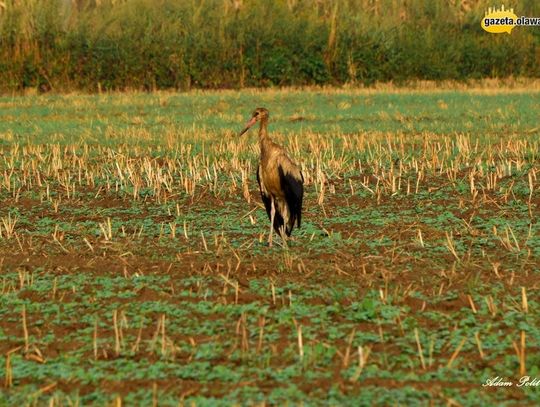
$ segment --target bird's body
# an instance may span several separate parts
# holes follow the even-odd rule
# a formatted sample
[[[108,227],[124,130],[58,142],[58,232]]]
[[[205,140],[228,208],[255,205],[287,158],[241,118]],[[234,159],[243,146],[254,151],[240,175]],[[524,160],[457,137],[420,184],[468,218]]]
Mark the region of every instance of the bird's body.
[[[273,226],[278,234],[283,233],[279,230],[284,226],[285,232],[289,237],[296,222],[299,228],[301,224],[301,215],[303,192],[303,178],[299,169],[292,161],[281,147],[269,140],[263,139],[261,142],[261,160],[258,169],[257,177],[263,202],[270,218],[272,200],[274,201],[276,213]]]
[[[251,127],[256,121],[260,121],[259,137],[260,151],[260,161],[257,171],[257,178],[262,199],[271,222],[269,241],[270,245],[272,241],[272,228],[283,238],[290,235],[295,224],[300,228],[303,194],[303,179],[300,169],[290,158],[282,147],[272,141],[267,133],[268,111],[262,107],[254,112],[251,120],[242,133]]]

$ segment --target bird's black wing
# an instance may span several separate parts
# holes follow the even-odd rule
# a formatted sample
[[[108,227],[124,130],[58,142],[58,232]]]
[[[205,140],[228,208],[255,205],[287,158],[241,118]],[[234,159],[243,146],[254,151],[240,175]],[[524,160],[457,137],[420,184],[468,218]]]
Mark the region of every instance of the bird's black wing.
[[[303,195],[303,178],[302,174],[298,177],[289,172],[285,172],[281,164],[278,168],[281,186],[284,192],[285,198],[289,209],[291,220],[290,225],[287,225],[287,234],[290,235],[295,221],[300,229],[301,224],[301,215]]]

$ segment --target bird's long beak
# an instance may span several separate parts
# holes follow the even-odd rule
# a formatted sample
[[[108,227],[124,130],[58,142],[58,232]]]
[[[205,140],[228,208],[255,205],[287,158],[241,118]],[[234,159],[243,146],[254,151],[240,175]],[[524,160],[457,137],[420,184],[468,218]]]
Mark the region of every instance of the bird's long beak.
[[[257,119],[254,115],[248,122],[245,127],[239,134],[239,136],[243,135],[246,132],[257,122]]]

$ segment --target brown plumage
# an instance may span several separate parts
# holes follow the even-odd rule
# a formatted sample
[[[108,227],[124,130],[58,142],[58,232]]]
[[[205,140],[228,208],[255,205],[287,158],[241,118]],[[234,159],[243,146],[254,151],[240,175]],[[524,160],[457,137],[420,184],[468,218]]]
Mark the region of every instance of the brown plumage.
[[[266,108],[258,108],[253,112],[252,117],[240,135],[244,133],[258,121],[260,122],[259,135],[259,140],[261,152],[260,161],[257,172],[257,180],[259,184],[261,196],[271,223],[270,227],[269,244],[272,245],[272,228],[284,239],[291,235],[294,225],[301,226],[301,217],[303,193],[303,177],[299,168],[289,157],[284,149],[272,141],[267,132],[269,113]]]

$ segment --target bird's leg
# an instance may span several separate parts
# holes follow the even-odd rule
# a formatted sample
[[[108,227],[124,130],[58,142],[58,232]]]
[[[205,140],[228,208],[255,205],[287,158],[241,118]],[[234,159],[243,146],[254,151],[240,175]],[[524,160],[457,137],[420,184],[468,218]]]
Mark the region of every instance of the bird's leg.
[[[287,238],[286,232],[286,228],[285,224],[284,224],[280,226],[279,231],[280,236],[284,242]]]
[[[286,249],[288,249],[287,239],[288,239],[285,229],[285,224],[280,227],[280,234],[282,239],[283,247]]]
[[[271,213],[270,226],[268,242],[270,247],[272,246],[273,228],[274,226],[275,210],[274,198],[272,196],[271,199]]]

